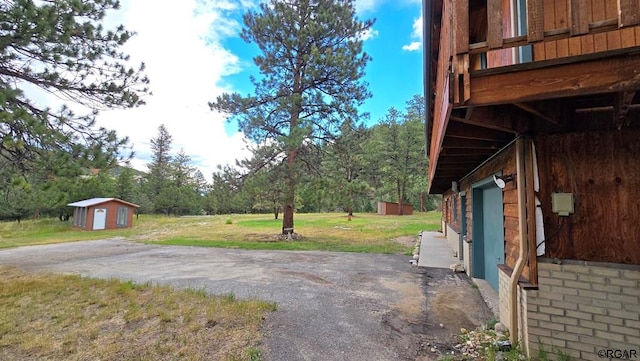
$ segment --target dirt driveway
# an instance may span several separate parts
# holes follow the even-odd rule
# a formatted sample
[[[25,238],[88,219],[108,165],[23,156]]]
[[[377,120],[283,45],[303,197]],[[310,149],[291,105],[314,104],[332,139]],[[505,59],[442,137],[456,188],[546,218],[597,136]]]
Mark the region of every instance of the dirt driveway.
[[[11,265],[30,271],[47,271],[78,274],[89,276],[168,284],[180,288],[188,287],[205,290],[213,294],[233,293],[238,298],[258,297],[264,300],[277,302],[278,310],[267,318],[264,342],[265,360],[281,361],[294,360],[403,360],[430,359],[431,345],[440,345],[439,350],[446,349],[445,343],[462,327],[471,327],[487,318],[482,307],[474,311],[465,303],[474,302],[467,293],[473,291],[468,282],[449,272],[411,267],[407,256],[322,252],[264,251],[145,245],[120,239],[110,239],[0,250],[0,264]],[[459,316],[447,318],[445,327],[440,327],[442,310],[437,307],[448,307],[448,314],[455,314],[454,307],[464,310]],[[458,306],[450,305],[456,298],[462,303]]]

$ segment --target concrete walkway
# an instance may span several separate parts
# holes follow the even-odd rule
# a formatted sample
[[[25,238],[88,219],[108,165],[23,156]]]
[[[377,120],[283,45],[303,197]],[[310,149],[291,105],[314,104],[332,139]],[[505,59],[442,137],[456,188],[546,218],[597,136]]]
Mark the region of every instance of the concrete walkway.
[[[454,253],[447,242],[446,238],[441,232],[422,232],[421,239],[418,266],[422,267],[437,268],[445,268],[449,269],[452,264],[463,263],[458,258],[454,256]],[[498,293],[483,279],[473,278],[472,280],[478,287],[480,293],[485,302],[494,314],[496,318],[499,318],[499,302]]]
[[[441,232],[422,232],[418,266],[436,268],[449,268],[453,264],[462,262],[456,257],[454,257],[453,251],[447,243],[446,237]]]

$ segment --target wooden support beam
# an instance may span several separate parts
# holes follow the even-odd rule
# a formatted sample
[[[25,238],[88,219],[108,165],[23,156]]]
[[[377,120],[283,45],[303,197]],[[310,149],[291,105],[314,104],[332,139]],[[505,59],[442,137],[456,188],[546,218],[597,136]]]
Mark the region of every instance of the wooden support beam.
[[[570,17],[570,27],[572,36],[585,34],[589,32],[589,22],[590,0],[572,0],[568,1]]]
[[[578,108],[574,111],[577,113],[581,113],[600,112],[611,112],[615,110],[615,106],[597,106],[599,107]],[[628,110],[635,109],[640,109],[640,104],[632,104],[628,106]]]
[[[469,69],[470,65],[469,54],[467,53],[463,55],[463,85],[462,83],[463,89],[463,101],[466,102],[470,97],[470,76]]]
[[[449,122],[445,135],[447,137],[475,140],[498,141],[508,141],[513,138],[513,134],[506,133],[501,131],[491,129],[474,125],[464,124],[455,121],[453,122]]]
[[[469,49],[469,5],[468,1],[454,1],[453,4],[453,16],[455,49],[455,54],[467,53]]]
[[[628,112],[634,97],[635,97],[635,91],[627,91],[625,92],[617,93],[615,107],[614,119],[616,126],[619,130],[624,126],[629,124]]]
[[[550,116],[545,114],[541,111],[537,109],[533,106],[528,104],[522,103],[513,103],[513,105],[535,116],[536,117],[546,121],[555,125],[559,125],[560,121]]]
[[[444,156],[449,157],[466,157],[471,155],[476,156],[485,156],[492,155],[495,151],[492,149],[474,149],[452,148],[443,148],[440,154],[443,158]]]
[[[502,4],[502,0],[487,0],[487,15],[488,23],[487,40],[487,44],[490,49],[494,49],[501,48],[503,44]]]
[[[470,106],[479,106],[512,103],[519,103],[528,101],[624,91],[633,91],[640,88],[640,75],[637,71],[640,67],[640,55],[634,55],[600,58],[589,61],[561,63],[556,63],[552,66],[531,68],[519,71],[488,73],[482,76],[471,76],[471,99],[464,104]]]
[[[507,142],[497,142],[481,140],[459,139],[461,138],[446,137],[443,142],[443,148],[448,148],[471,149],[489,149],[498,150]]]
[[[509,133],[516,134],[520,132],[511,126],[511,124],[507,124],[504,120],[500,119],[496,119],[492,118],[486,119],[475,117],[467,119],[451,116],[451,120],[461,123],[477,126]]]
[[[528,32],[527,34],[528,42],[535,42],[543,40],[544,36],[544,19],[543,0],[527,0],[527,20]]]
[[[624,27],[636,25],[640,23],[640,2],[637,0],[618,0],[618,27]]]

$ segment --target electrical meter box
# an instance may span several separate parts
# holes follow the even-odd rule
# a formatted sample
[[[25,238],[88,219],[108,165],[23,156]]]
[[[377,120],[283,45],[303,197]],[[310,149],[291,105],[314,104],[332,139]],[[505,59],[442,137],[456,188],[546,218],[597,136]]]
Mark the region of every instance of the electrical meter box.
[[[574,212],[574,202],[572,193],[552,193],[552,211],[560,216],[568,216]]]

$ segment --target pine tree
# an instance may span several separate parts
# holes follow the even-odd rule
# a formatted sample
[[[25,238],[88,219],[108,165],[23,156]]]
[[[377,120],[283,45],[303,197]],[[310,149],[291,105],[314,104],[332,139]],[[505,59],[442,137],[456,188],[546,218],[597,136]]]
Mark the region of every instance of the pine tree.
[[[169,133],[163,123],[158,128],[158,134],[150,140],[152,153],[151,161],[147,166],[148,170],[146,186],[147,188],[147,196],[155,204],[155,211],[160,212],[170,212],[166,208],[161,195],[164,189],[168,188],[170,184],[172,158],[171,149],[173,138]],[[162,207],[159,203],[163,203]]]
[[[5,0],[0,3],[0,156],[11,162],[21,171],[46,168],[60,175],[73,166],[85,165],[89,163],[101,168],[111,165],[118,159],[126,139],[119,138],[113,131],[95,128],[95,115],[101,109],[134,107],[143,103],[140,95],[146,92],[148,80],[142,73],[144,65],[134,68],[128,67],[128,56],[119,50],[133,35],[122,27],[106,31],[101,24],[107,11],[119,8],[117,0],[41,0]],[[39,91],[50,93],[67,102],[84,105],[89,114],[77,115],[66,104],[56,111],[29,98]]]
[[[300,167],[299,154],[306,143],[332,139],[345,118],[358,118],[357,108],[370,94],[362,79],[365,67],[370,58],[363,50],[361,37],[373,24],[373,20],[361,21],[355,16],[354,0],[271,0],[260,5],[259,10],[250,10],[244,17],[244,27],[240,36],[246,41],[256,43],[262,54],[253,59],[261,74],[260,79],[251,79],[255,88],[254,95],[224,94],[210,104],[211,108],[231,115],[231,119],[237,120],[241,129],[248,138],[260,144],[268,140],[275,141],[284,155],[286,182],[283,209],[282,234],[293,232],[296,189]]]
[[[367,129],[362,126],[355,126],[352,121],[348,120],[342,125],[340,136],[333,142],[327,146],[327,151],[323,160],[323,169],[325,173],[332,182],[334,198],[340,202],[342,206],[347,212],[349,217],[353,216],[354,207],[356,203],[356,198],[367,191],[368,187],[366,183],[361,176],[366,166],[364,145],[369,135]]]

